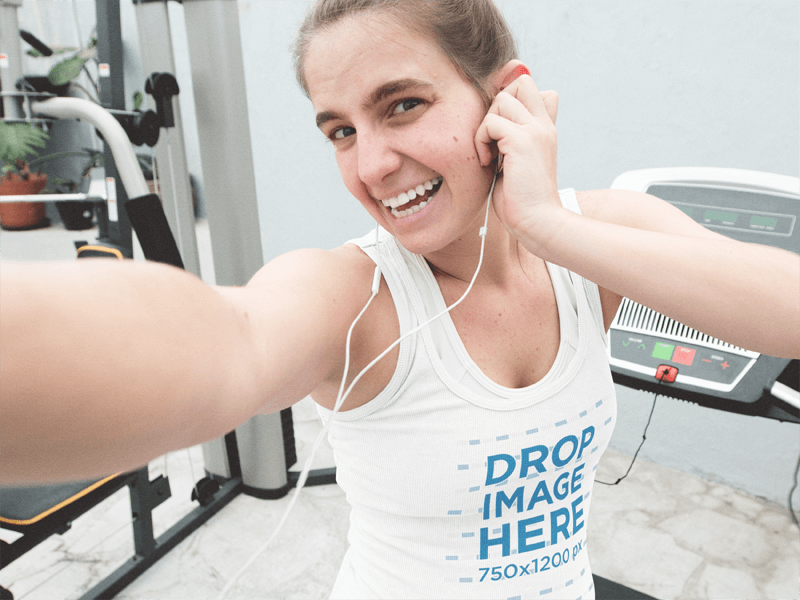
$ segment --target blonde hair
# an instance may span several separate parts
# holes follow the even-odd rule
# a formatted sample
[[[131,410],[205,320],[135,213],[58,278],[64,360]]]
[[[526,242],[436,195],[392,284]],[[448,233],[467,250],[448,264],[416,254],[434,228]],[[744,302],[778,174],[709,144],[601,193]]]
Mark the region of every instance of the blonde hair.
[[[309,11],[301,26],[293,46],[294,63],[298,82],[308,97],[309,91],[304,71],[305,59],[311,40],[317,32],[331,27],[344,18],[363,13],[386,14],[416,33],[427,36],[436,42],[466,79],[472,82],[482,95],[487,106],[491,101],[488,83],[490,76],[510,60],[517,58],[516,44],[503,16],[491,0],[318,0]]]

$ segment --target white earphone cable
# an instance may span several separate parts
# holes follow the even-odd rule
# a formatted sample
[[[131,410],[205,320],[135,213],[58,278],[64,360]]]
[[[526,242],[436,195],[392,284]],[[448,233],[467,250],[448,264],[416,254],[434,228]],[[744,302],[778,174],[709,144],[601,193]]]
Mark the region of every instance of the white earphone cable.
[[[331,413],[317,437],[296,484],[293,496],[275,530],[268,540],[264,543],[228,582],[218,596],[218,600],[224,600],[225,596],[242,575],[271,543],[280,531],[294,506],[307,479],[314,457],[321,442],[342,405],[355,385],[362,376],[402,341],[449,312],[463,301],[471,290],[476,280],[483,261],[490,205],[497,178],[501,168],[499,164],[488,195],[484,224],[479,231],[481,242],[479,261],[474,274],[464,294],[454,303],[433,317],[402,335],[363,369],[354,379],[342,395],[349,367],[349,352],[351,336],[354,327],[378,293],[381,269],[380,252],[377,226],[375,245],[377,254],[376,267],[372,285],[372,294],[364,307],[350,326],[346,340],[344,372],[335,404]]]

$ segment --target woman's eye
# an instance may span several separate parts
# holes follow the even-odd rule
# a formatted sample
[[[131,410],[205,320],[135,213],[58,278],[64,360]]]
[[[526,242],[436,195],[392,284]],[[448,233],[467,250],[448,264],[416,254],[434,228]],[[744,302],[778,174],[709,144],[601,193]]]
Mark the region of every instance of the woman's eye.
[[[406,99],[401,101],[394,107],[393,112],[395,114],[403,113],[411,110],[424,102],[419,99],[413,98],[411,99]]]
[[[330,135],[330,139],[334,140],[340,140],[345,138],[355,133],[355,129],[351,127],[342,127],[333,131]]]

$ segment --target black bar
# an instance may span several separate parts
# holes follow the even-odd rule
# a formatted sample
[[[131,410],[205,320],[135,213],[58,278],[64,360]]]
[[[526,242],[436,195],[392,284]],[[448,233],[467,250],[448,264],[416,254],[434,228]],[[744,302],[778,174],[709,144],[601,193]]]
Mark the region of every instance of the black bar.
[[[109,77],[97,77],[101,104],[104,108],[125,110],[125,97],[123,63],[123,46],[122,42],[119,0],[98,0],[96,4],[97,42],[97,62],[109,65]],[[131,228],[126,211],[118,209],[118,220],[114,221],[109,220],[107,210],[98,211],[98,218],[101,242],[107,241],[116,247],[123,249],[123,254],[128,258],[133,258],[133,244]],[[104,165],[106,177],[114,178],[118,208],[123,206],[128,198],[117,170],[110,147],[104,142]]]
[[[595,590],[596,600],[657,600],[656,598],[596,575],[593,575]]]
[[[133,531],[135,555],[144,556],[152,553],[155,548],[155,542],[153,534],[152,511],[149,500],[149,469],[145,467],[136,472],[136,477],[129,487],[130,498],[133,523]]]
[[[225,435],[224,439],[228,461],[229,469],[231,478],[241,478],[242,474],[237,442],[235,430],[233,430]]]
[[[131,199],[125,205],[126,212],[139,240],[146,259],[171,265],[183,269],[184,267],[180,253],[170,228],[158,195],[154,194],[147,195]]]
[[[306,480],[305,487],[334,484],[336,483],[336,467],[328,467],[330,468],[311,469]],[[290,487],[296,487],[301,472],[294,471],[289,471],[287,475]]]
[[[280,412],[281,423],[284,443],[284,450],[285,466],[287,470],[297,462],[297,457],[293,423],[292,409],[289,407]]]

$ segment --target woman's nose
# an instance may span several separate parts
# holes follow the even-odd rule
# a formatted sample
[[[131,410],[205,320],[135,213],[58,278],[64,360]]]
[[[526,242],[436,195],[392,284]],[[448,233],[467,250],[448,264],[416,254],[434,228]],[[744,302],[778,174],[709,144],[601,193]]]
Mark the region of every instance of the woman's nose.
[[[359,179],[370,188],[376,188],[385,183],[387,177],[394,173],[399,169],[402,162],[402,155],[394,149],[386,137],[378,133],[366,132],[362,130],[357,133],[358,167]]]

